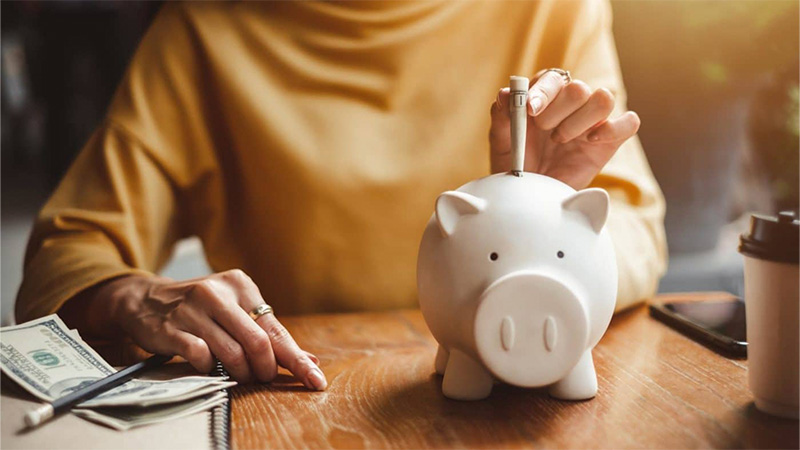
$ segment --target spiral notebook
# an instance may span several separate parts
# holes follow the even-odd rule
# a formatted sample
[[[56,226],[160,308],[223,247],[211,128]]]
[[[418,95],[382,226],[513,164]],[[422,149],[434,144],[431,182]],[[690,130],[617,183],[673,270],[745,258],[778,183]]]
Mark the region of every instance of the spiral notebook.
[[[227,401],[211,410],[209,414],[209,427],[211,447],[214,450],[230,450],[230,433],[231,405],[229,388],[224,390],[227,397]],[[228,375],[221,363],[218,360],[214,375],[218,376],[226,376]]]

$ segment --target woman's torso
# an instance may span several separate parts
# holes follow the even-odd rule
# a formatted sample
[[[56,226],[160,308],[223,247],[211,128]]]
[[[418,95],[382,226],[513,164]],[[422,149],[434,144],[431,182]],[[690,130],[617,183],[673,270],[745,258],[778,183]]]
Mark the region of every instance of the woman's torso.
[[[198,191],[192,217],[214,270],[240,267],[252,276],[267,300],[283,313],[383,309],[416,306],[415,269],[417,246],[438,194],[488,173],[489,108],[499,88],[506,85],[509,74],[530,74],[546,65],[558,65],[561,49],[542,50],[545,24],[554,40],[551,5],[526,2],[324,3],[278,2],[266,4],[191,5],[185,10],[203,56],[203,105],[218,165],[217,180],[198,189],[219,189],[217,197]]]

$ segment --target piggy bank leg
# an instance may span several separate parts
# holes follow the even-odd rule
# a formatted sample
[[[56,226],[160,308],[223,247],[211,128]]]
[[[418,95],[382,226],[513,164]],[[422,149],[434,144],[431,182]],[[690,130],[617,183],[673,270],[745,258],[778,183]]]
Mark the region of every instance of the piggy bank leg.
[[[449,398],[459,400],[479,400],[488,397],[491,392],[493,385],[493,379],[491,375],[484,367],[462,352],[456,349],[452,349],[449,353],[442,386],[443,394]]]
[[[449,352],[441,345],[439,345],[438,348],[435,360],[435,369],[436,373],[440,375],[444,375],[449,355]]]
[[[598,386],[597,379],[590,348],[583,355],[579,361],[566,377],[552,385],[549,390],[550,395],[556,398],[564,400],[584,400],[592,398],[596,395]]]

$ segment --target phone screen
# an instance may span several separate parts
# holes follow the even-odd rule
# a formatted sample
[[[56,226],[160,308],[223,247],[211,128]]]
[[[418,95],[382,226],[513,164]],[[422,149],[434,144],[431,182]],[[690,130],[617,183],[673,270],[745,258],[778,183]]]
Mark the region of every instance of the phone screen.
[[[725,299],[727,300],[677,303],[667,303],[662,306],[668,310],[706,329],[739,342],[746,342],[745,302],[740,299]]]

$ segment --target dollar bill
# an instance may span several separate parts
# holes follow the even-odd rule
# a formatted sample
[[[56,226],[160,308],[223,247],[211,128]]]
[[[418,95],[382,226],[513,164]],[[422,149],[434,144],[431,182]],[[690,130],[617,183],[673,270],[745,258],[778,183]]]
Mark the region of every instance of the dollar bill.
[[[180,401],[200,396],[236,385],[235,381],[223,381],[219,378],[213,377],[192,376],[169,380],[132,380],[117,388],[102,394],[79,405],[82,407],[115,406],[127,405],[148,406]]]
[[[52,401],[86,385],[117,371],[65,325],[57,315],[51,315],[26,323],[0,329],[0,367],[6,375],[32,394],[42,400]]]
[[[69,329],[69,333],[72,334],[75,339],[80,341],[83,342],[83,340],[78,330],[76,329]]]
[[[57,315],[51,315],[20,325],[0,328],[0,369],[10,378],[26,390],[41,400],[52,401],[116,372],[113,368],[84,341],[76,330],[70,330]],[[208,409],[210,403],[218,398],[219,391],[237,384],[222,377],[190,376],[166,380],[131,380],[79,405],[82,417],[88,417],[119,429],[172,418],[171,414],[181,417],[190,413]],[[104,408],[91,415],[86,408]]]
[[[152,406],[147,408],[133,407],[107,407],[92,409],[74,409],[73,413],[85,419],[99,423],[121,431],[136,427],[184,417],[213,408],[222,404],[227,400],[227,396],[223,391],[173,404]]]

